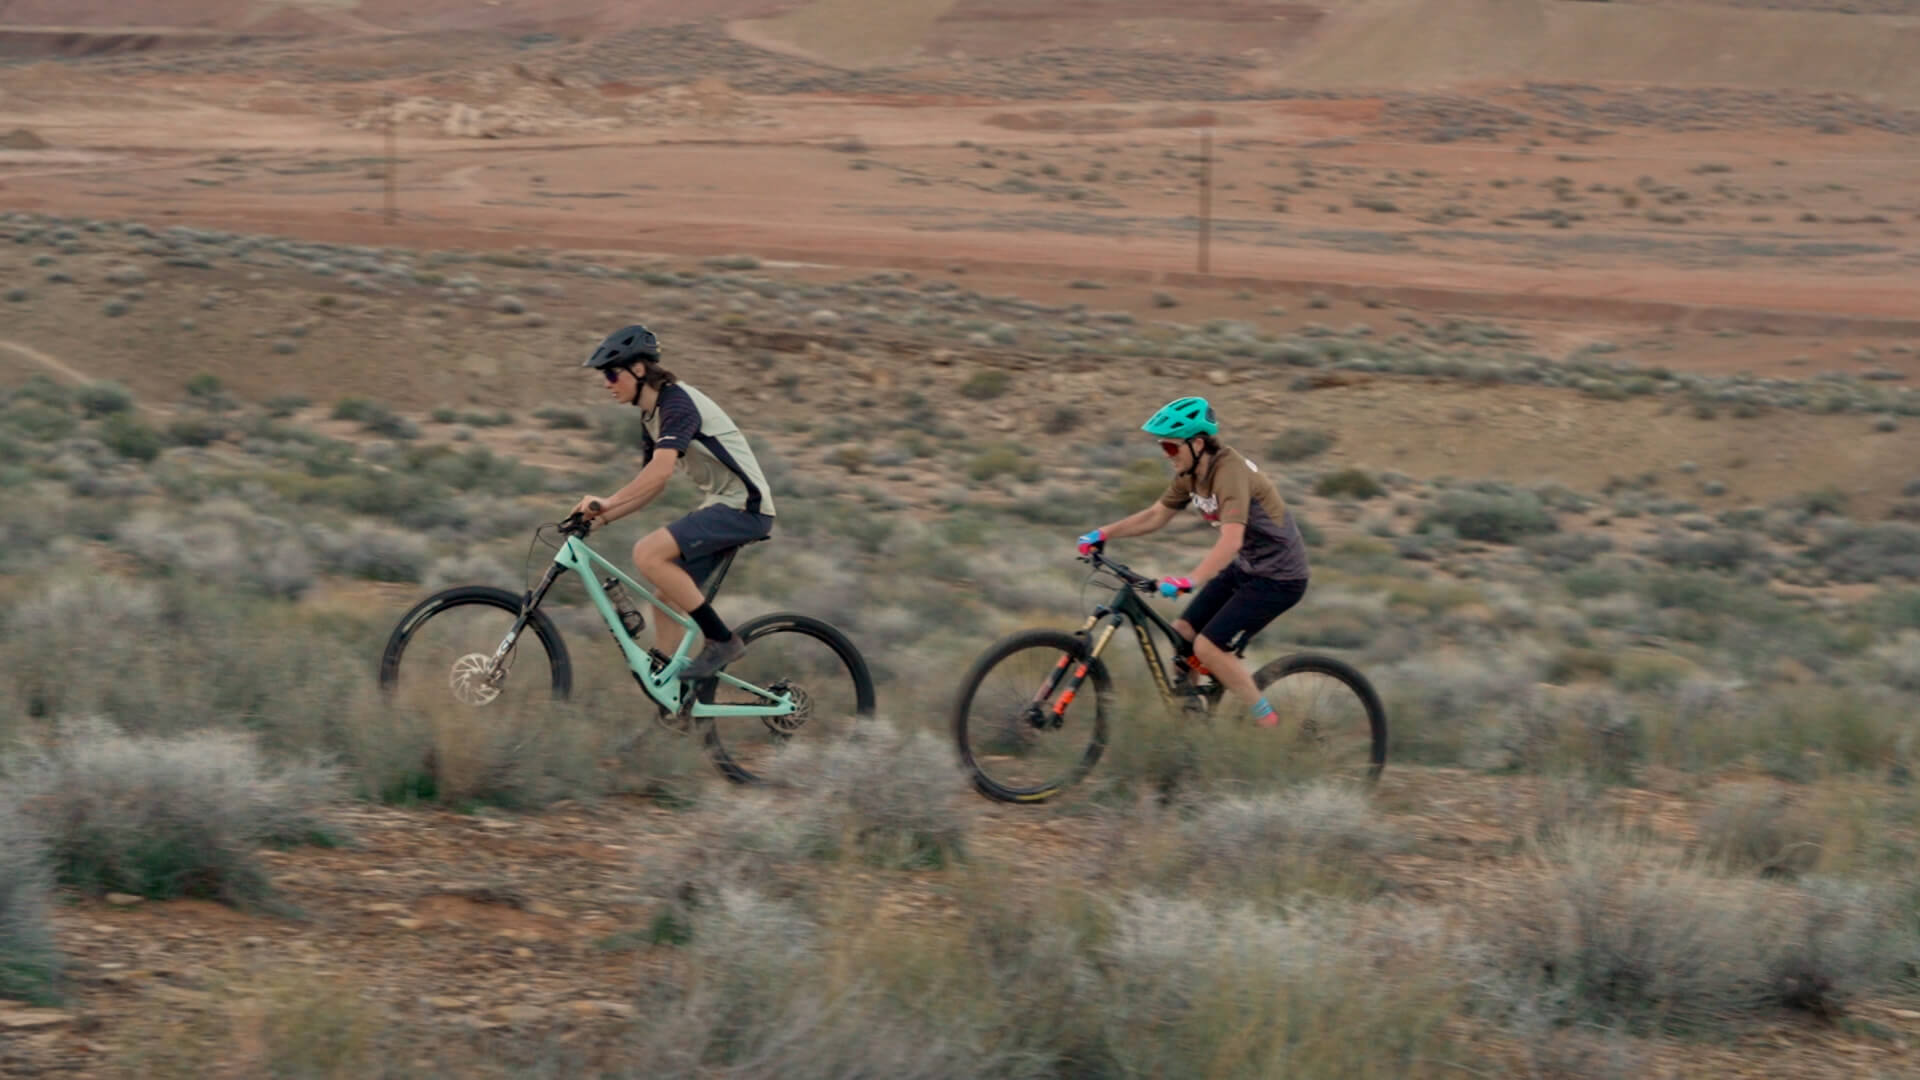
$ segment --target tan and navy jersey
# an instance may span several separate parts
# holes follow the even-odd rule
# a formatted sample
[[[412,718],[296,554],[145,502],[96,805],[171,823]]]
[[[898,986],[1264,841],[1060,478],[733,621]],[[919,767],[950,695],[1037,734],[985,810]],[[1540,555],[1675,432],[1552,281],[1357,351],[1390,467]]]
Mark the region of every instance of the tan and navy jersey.
[[[1211,524],[1236,523],[1245,525],[1243,542],[1235,561],[1240,569],[1255,576],[1287,581],[1307,580],[1309,573],[1304,541],[1297,524],[1271,480],[1250,461],[1229,447],[1221,447],[1203,478],[1177,476],[1158,501],[1172,510],[1192,506]]]
[[[771,516],[776,513],[765,477],[746,439],[724,410],[700,391],[680,381],[661,387],[655,410],[643,417],[643,452],[649,463],[656,448],[677,450],[680,455],[676,465],[706,496],[701,505],[722,505]]]

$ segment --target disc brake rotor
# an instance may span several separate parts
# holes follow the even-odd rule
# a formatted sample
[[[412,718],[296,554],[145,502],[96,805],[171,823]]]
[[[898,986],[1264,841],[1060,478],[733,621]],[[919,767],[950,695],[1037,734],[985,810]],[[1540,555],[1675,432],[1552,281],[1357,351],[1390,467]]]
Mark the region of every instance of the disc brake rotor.
[[[450,686],[457,700],[469,705],[487,705],[498,697],[506,672],[504,666],[495,670],[490,654],[472,653],[457,659],[451,667]]]
[[[768,728],[776,734],[790,736],[799,730],[811,717],[811,700],[803,688],[786,682],[777,682],[768,687],[775,693],[787,696],[793,702],[793,712],[780,716],[768,716],[763,719]]]

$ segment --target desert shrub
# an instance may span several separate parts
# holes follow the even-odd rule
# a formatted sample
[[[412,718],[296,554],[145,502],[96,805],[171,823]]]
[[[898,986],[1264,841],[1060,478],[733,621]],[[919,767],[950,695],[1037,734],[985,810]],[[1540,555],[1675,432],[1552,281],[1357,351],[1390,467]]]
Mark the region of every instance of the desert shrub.
[[[1883,984],[1890,977],[1886,915],[1879,904],[1859,890],[1811,890],[1724,879],[1635,852],[1624,844],[1582,836],[1559,850],[1550,878],[1500,931],[1504,970],[1530,980],[1538,1006],[1565,1019],[1625,1025],[1629,1030],[1700,1034],[1770,1019],[1786,1008],[1834,1016],[1859,992]]]
[[[191,447],[205,447],[224,438],[228,429],[226,423],[219,419],[209,416],[182,416],[169,423],[166,429],[167,439],[175,445]]]
[[[1267,447],[1267,455],[1276,462],[1289,463],[1306,460],[1325,452],[1333,446],[1337,439],[1335,433],[1313,428],[1286,428]]]
[[[75,400],[87,417],[96,418],[125,412],[131,409],[133,404],[132,394],[121,384],[108,381],[93,382],[76,392]]]
[[[1581,689],[1546,694],[1524,686],[1496,708],[1491,722],[1469,734],[1465,759],[1468,764],[1490,769],[1556,773],[1575,773],[1610,783],[1630,780],[1634,768],[1644,756],[1644,729],[1638,712],[1623,696],[1607,690]]]
[[[417,534],[364,522],[355,524],[343,533],[319,525],[308,529],[306,535],[322,566],[328,571],[377,581],[414,582],[420,581],[430,557],[427,542]]]
[[[1005,394],[1012,387],[1012,379],[1009,373],[1001,369],[987,368],[977,372],[958,388],[961,395],[971,400],[984,401],[996,399]]]
[[[115,535],[120,546],[135,555],[149,570],[163,574],[181,574],[221,584],[251,588],[273,596],[297,596],[314,582],[314,562],[305,545],[290,525],[254,511],[239,501],[214,500],[182,512],[154,509],[140,510],[120,524]]]
[[[1736,531],[1724,531],[1717,534],[1701,536],[1665,532],[1645,548],[1645,553],[1667,565],[1686,570],[1710,570],[1728,572],[1740,569],[1762,554],[1762,550],[1748,533]]]
[[[1882,590],[1868,605],[1870,613],[1876,621],[1891,628],[1920,630],[1920,589]]]
[[[59,964],[49,917],[51,878],[39,829],[10,797],[0,797],[0,997],[40,1001],[53,997]]]
[[[143,462],[152,462],[165,447],[165,441],[158,432],[133,417],[131,413],[121,412],[109,416],[100,427],[100,440],[122,458]]]
[[[1032,455],[1020,447],[1010,443],[1002,443],[984,449],[973,457],[968,466],[969,475],[976,481],[985,482],[1004,475],[1012,475],[1021,481],[1030,482],[1039,478],[1042,466]]]
[[[533,415],[544,422],[547,429],[560,430],[587,430],[593,425],[582,411],[555,407],[545,407],[535,411]]]
[[[1374,476],[1358,468],[1349,468],[1321,475],[1317,480],[1314,491],[1318,496],[1331,498],[1366,499],[1381,497],[1386,494],[1385,489]]]
[[[1265,914],[1247,906],[1218,910],[1195,899],[1134,895],[1121,899],[1093,959],[1098,976],[1086,1006],[1098,1017],[1097,1057],[1120,1076],[1176,1076],[1203,1059],[1210,1075],[1223,1077],[1420,1075],[1431,1071],[1446,1040],[1443,1026],[1463,992],[1454,975],[1453,941],[1434,919],[1414,912],[1372,913],[1321,905],[1281,914]],[[1354,1038],[1354,1023],[1364,1024],[1371,1034]]]
[[[410,439],[418,437],[419,432],[416,425],[395,413],[385,405],[358,397],[346,397],[337,402],[331,413],[333,419],[359,423],[364,431],[398,439]]]
[[[415,450],[410,449],[405,456],[406,467],[419,478],[439,487],[504,495],[529,494],[548,490],[550,476],[543,470],[494,453],[481,446],[461,452],[444,445],[435,445]]]
[[[1894,688],[1905,691],[1920,693],[1920,632],[1909,630],[1901,632],[1895,640],[1877,647],[1873,651],[1873,658],[1878,664],[1882,680]]]
[[[1698,823],[1699,842],[1706,857],[1725,869],[1736,871],[1756,871],[1764,877],[1794,877],[1810,871],[1820,862],[1826,835],[1823,823],[1781,787],[1757,783],[1742,783],[1717,791]]]
[[[255,853],[263,844],[332,839],[333,833],[318,812],[334,796],[339,779],[333,769],[313,762],[277,767],[266,763],[247,734],[211,731],[174,738],[130,737],[104,721],[68,722],[53,742],[25,753],[7,772],[21,794],[21,807],[46,834],[54,872],[63,883],[94,894],[115,891],[156,898],[197,897],[244,905],[266,900],[270,883]]]
[[[1844,523],[1828,529],[1823,537],[1809,549],[1807,554],[1839,582],[1873,582],[1887,576],[1920,581],[1920,526],[1897,522],[1866,524]]]
[[[1821,516],[1839,516],[1845,514],[1849,501],[1848,495],[1837,487],[1829,485],[1816,490],[1799,494],[1783,501],[1784,506],[1803,519]]]
[[[74,391],[69,387],[43,374],[32,374],[11,392],[8,398],[12,403],[33,402],[60,411],[66,411],[74,401]]]
[[[1561,573],[1590,562],[1595,558],[1612,550],[1613,544],[1610,538],[1601,534],[1578,532],[1563,534],[1546,534],[1530,536],[1524,542],[1523,546],[1535,563],[1550,572]]]
[[[901,731],[882,720],[863,725],[855,737],[830,743],[812,743],[790,749],[780,767],[824,804],[816,813],[840,820],[840,830],[862,857],[879,865],[909,868],[940,867],[964,857],[970,814],[955,805],[951,795],[966,790],[966,782],[949,746],[923,731]]]
[[[1438,525],[1448,526],[1462,539],[1496,543],[1512,544],[1529,535],[1555,532],[1558,528],[1555,520],[1535,495],[1528,493],[1505,495],[1481,492],[1449,491],[1442,494],[1417,527],[1423,533]]]
[[[1531,674],[1510,663],[1492,666],[1463,657],[1421,656],[1383,671],[1378,682],[1387,698],[1386,706],[1394,724],[1391,758],[1447,765],[1461,761],[1479,737],[1480,728],[1491,723],[1503,707],[1524,694]]]
[[[429,565],[422,579],[422,586],[430,593],[457,585],[482,584],[514,590],[524,585],[522,577],[495,559],[478,553],[463,553],[436,559]]]
[[[1404,848],[1406,839],[1381,820],[1363,795],[1353,789],[1326,783],[1312,783],[1302,787],[1250,796],[1203,800],[1184,815],[1177,829],[1147,832],[1143,846],[1150,865],[1144,876],[1157,889],[1191,895],[1227,895],[1262,901],[1282,898],[1303,891],[1329,895],[1366,896],[1380,889],[1378,854]],[[1139,835],[1140,821],[1124,820],[1117,824],[1131,836]],[[1261,858],[1246,857],[1257,850]]]
[[[71,434],[78,425],[77,419],[63,407],[59,408],[31,401],[13,403],[4,414],[0,414],[0,424],[26,439],[37,442],[54,442]]]
[[[262,404],[271,418],[282,419],[289,417],[299,410],[311,404],[310,399],[302,394],[283,394],[269,397]]]

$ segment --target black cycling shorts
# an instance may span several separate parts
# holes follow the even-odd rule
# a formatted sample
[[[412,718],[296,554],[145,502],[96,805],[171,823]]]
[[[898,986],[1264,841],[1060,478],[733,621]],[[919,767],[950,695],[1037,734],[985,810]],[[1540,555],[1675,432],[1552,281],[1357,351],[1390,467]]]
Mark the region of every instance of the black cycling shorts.
[[[707,580],[727,553],[745,544],[766,539],[771,535],[774,520],[772,516],[716,504],[697,509],[665,526],[680,551],[675,561],[704,590]]]
[[[1231,564],[1198,591],[1181,616],[1188,624],[1218,647],[1230,651],[1244,646],[1247,640],[1301,600],[1307,588],[1306,579],[1282,580],[1260,577],[1247,573],[1236,564]]]

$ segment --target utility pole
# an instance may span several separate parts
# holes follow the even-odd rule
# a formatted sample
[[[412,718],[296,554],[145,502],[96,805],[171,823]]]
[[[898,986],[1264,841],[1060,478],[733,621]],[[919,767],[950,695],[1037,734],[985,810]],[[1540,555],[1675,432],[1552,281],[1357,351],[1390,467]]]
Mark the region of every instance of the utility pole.
[[[1203,275],[1209,272],[1210,215],[1211,211],[1211,128],[1201,128],[1201,173],[1199,194],[1198,271]]]
[[[389,90],[386,95],[386,146],[385,191],[385,223],[390,226],[397,223],[396,189],[397,157],[396,149],[397,133],[397,107],[395,94]]]

